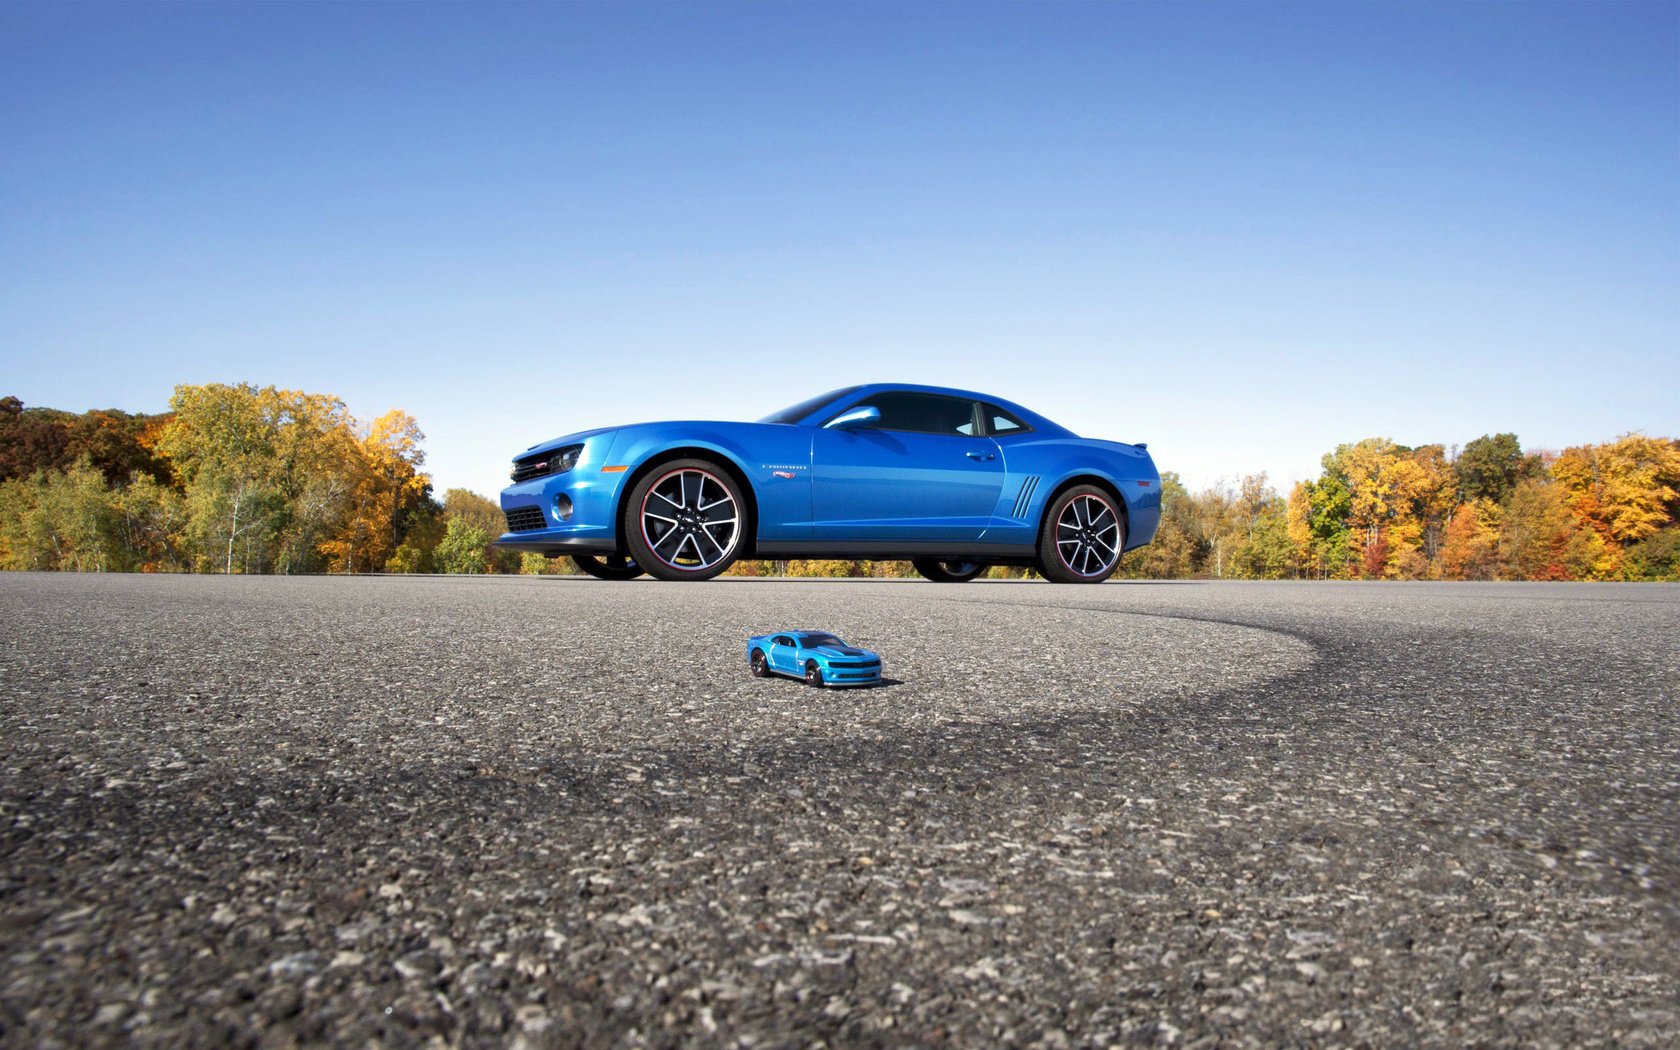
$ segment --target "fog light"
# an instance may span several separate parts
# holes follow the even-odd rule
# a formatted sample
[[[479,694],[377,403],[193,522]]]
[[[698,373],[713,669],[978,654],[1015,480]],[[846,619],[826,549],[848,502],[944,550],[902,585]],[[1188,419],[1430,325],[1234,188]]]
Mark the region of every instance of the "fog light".
[[[567,521],[572,517],[574,510],[573,502],[568,495],[561,493],[556,496],[554,503],[555,516],[561,521]]]

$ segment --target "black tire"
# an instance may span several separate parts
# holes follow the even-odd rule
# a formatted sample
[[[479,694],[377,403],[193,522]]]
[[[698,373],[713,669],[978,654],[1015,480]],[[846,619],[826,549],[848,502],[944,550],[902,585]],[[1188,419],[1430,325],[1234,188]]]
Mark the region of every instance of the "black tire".
[[[820,666],[814,661],[807,661],[804,679],[806,684],[818,688],[822,688],[826,686]]]
[[[661,464],[644,476],[630,491],[624,520],[625,544],[634,562],[650,575],[663,580],[694,581],[709,579],[722,573],[739,556],[749,522],[744,498],[735,480],[715,462],[699,459],[681,459]]]
[[[1094,485],[1083,484],[1071,487],[1051,501],[1042,520],[1038,550],[1038,568],[1047,580],[1063,583],[1099,583],[1111,576],[1117,567],[1125,538],[1125,521],[1112,494]]]
[[[918,573],[928,580],[941,583],[958,583],[967,582],[984,573],[989,567],[980,563],[926,558],[912,559],[912,564]]]
[[[571,559],[580,571],[595,578],[614,581],[623,581],[637,578],[645,574],[644,570],[632,559],[622,555],[612,555],[601,557],[590,555],[572,555]]]
[[[764,652],[760,649],[754,649],[751,654],[750,665],[752,676],[761,678],[766,677],[770,674]]]

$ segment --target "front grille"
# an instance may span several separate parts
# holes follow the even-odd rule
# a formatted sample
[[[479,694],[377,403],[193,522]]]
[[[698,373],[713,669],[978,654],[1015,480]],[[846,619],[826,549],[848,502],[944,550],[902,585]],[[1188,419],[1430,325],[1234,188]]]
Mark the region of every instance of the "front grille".
[[[546,527],[545,517],[541,508],[534,506],[526,506],[507,509],[505,513],[508,530],[512,532],[522,532],[540,530]]]
[[[543,458],[530,462],[515,462],[512,472],[512,480],[517,483],[537,477],[543,476],[549,473],[547,459]]]
[[[878,669],[881,665],[879,660],[830,660],[828,666],[837,669]]]

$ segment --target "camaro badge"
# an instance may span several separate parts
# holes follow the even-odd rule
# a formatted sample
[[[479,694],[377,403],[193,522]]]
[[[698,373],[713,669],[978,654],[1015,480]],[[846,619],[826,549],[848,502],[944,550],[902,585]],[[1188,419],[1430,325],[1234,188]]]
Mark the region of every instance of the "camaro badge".
[[[795,474],[790,471],[777,470],[772,472],[772,477],[783,479],[788,479],[790,480],[795,478]]]

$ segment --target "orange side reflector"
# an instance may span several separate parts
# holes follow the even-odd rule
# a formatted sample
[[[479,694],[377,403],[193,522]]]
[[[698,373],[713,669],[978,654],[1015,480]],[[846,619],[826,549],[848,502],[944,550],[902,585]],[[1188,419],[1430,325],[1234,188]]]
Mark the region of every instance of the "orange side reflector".
[[[1147,480],[1140,480],[1136,483],[1141,487],[1149,487],[1151,484],[1151,482]]]
[[[628,469],[626,465],[610,466],[611,465],[602,467],[602,473],[617,473],[624,472]]]

